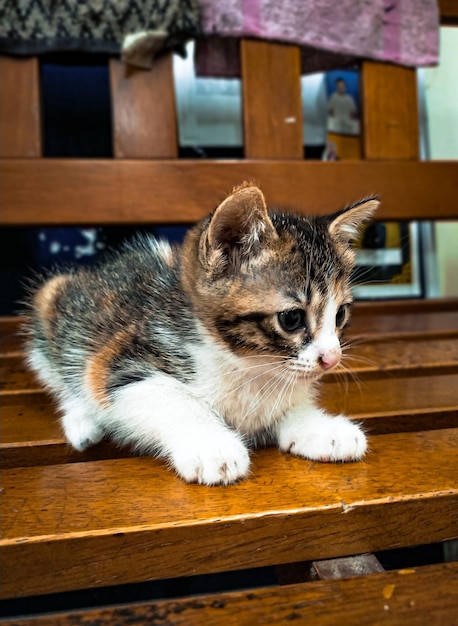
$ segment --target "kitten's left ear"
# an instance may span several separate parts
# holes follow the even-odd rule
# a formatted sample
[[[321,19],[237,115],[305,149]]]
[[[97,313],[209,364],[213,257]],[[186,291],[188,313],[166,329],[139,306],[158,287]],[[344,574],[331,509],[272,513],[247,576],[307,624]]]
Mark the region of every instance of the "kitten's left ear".
[[[360,229],[363,224],[371,219],[374,213],[377,209],[380,203],[377,197],[371,197],[360,201],[328,217],[329,221],[328,229],[331,236],[343,243],[348,244],[357,237]]]

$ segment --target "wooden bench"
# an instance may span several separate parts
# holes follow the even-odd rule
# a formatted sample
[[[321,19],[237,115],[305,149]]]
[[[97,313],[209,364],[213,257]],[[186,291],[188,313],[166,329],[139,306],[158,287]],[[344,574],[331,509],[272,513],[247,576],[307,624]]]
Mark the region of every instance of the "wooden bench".
[[[253,474],[248,480],[227,488],[187,485],[173,475],[160,460],[137,456],[106,441],[82,454],[70,449],[62,437],[53,403],[25,369],[16,318],[1,320],[1,413],[2,521],[0,598],[11,615],[34,613],[28,606],[32,597],[48,597],[51,607],[69,593],[66,609],[78,607],[72,592],[122,585],[253,569],[251,589],[164,600],[25,617],[20,624],[283,624],[312,617],[319,623],[384,624],[451,624],[458,619],[458,563],[435,563],[385,572],[369,553],[452,540],[458,537],[458,300],[358,303],[346,338],[354,345],[347,369],[329,375],[323,384],[322,405],[363,422],[370,437],[370,451],[362,463],[318,464],[266,449],[253,452]],[[190,223],[201,216],[235,184],[247,178],[258,180],[270,202],[304,212],[325,212],[373,191],[381,193],[383,206],[378,219],[457,218],[457,162],[419,162],[415,71],[367,62],[362,65],[364,117],[363,160],[333,163],[305,162],[302,158],[301,124],[283,124],[285,117],[301,119],[298,55],[294,47],[248,41],[241,44],[244,88],[245,161],[194,161],[178,160],[170,57],[162,59],[150,72],[126,72],[117,61],[111,61],[115,158],[103,160],[46,159],[41,157],[38,61],[0,58],[3,81],[10,85],[7,101],[0,91],[0,127],[6,139],[0,146],[1,220],[3,225],[66,224]],[[275,566],[277,584],[256,590],[257,568]],[[270,94],[281,87],[286,98],[271,100]],[[115,587],[112,605],[125,596]],[[258,81],[260,66],[271,80]],[[155,98],[154,93],[166,94],[166,101]]]

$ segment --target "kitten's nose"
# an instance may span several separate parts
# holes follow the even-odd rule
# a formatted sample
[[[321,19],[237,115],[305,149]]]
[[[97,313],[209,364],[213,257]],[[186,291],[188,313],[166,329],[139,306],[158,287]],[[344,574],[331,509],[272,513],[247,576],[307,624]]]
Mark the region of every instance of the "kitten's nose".
[[[332,350],[320,355],[318,360],[319,360],[320,365],[324,370],[328,370],[334,367],[339,363],[341,358],[341,354],[340,350]]]

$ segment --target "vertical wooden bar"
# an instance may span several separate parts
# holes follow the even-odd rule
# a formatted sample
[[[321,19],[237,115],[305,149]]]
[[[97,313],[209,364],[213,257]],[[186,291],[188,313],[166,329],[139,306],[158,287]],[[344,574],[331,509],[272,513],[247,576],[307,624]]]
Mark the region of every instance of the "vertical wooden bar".
[[[400,159],[415,160],[419,158],[419,114],[418,110],[416,73],[413,69],[387,64],[366,61],[362,63],[361,78],[361,90],[363,114],[363,157],[367,159]]]
[[[146,70],[130,67],[118,60],[110,60],[110,78],[113,116],[114,152],[115,158],[174,158],[178,156],[176,111],[173,77],[172,54],[156,59],[151,70]]]
[[[42,151],[41,122],[39,76],[39,64],[37,58],[17,58],[0,56],[0,157],[41,157]]]
[[[303,133],[300,76],[300,55],[298,47],[282,44],[251,40],[241,40],[241,55],[243,87],[243,108],[245,151],[245,158],[264,158],[271,159],[282,158],[301,159],[303,155]]]

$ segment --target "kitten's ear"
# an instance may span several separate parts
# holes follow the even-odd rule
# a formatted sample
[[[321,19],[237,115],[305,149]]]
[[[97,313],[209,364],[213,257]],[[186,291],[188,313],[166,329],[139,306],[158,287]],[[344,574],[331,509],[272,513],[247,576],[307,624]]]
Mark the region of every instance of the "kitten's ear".
[[[235,251],[245,257],[251,254],[256,254],[260,246],[270,238],[276,238],[277,234],[268,214],[264,196],[258,187],[250,183],[244,183],[233,191],[216,209],[211,219],[208,229],[208,243],[210,248],[234,252]]]
[[[359,231],[363,224],[370,220],[380,204],[377,197],[372,197],[363,200],[328,217],[329,223],[328,227],[330,235],[335,239],[343,243],[348,244],[358,236]]]

